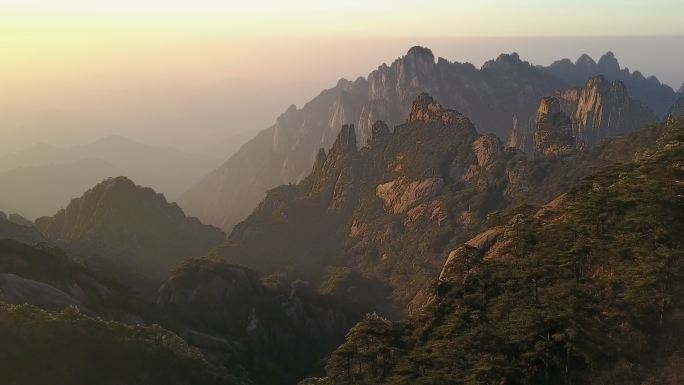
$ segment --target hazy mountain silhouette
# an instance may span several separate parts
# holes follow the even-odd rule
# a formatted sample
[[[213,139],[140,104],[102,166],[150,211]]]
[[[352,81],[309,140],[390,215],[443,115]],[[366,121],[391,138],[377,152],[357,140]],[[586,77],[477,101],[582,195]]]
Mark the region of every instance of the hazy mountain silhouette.
[[[111,136],[87,144],[65,148],[44,144],[38,144],[22,151],[4,156],[0,158],[0,172],[7,171],[22,167],[31,167],[71,163],[87,159],[98,159],[114,167],[119,171],[105,176],[125,175],[142,184],[150,186],[168,196],[170,200],[175,200],[180,193],[197,181],[218,163],[215,159],[209,156],[190,153],[171,148],[156,147],[136,142],[121,136]],[[93,185],[92,180],[88,179],[87,185]],[[52,212],[40,212],[43,216]],[[78,190],[83,191],[82,187]]]
[[[0,210],[8,212],[17,212],[32,219],[53,213],[66,206],[73,197],[77,196],[90,187],[105,178],[122,174],[123,170],[99,159],[86,158],[79,160],[60,163],[45,164],[41,166],[29,166],[14,169],[0,173]]]

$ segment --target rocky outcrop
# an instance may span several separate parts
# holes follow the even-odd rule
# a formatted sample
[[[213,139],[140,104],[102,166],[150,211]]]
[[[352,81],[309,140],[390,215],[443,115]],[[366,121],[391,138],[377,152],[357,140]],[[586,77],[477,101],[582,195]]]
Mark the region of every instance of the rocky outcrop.
[[[281,115],[273,126],[263,131],[245,145],[223,165],[189,190],[178,202],[190,214],[230,232],[235,225],[246,217],[265,196],[266,191],[276,186],[299,181],[309,173],[315,161],[320,147],[331,149],[341,127],[346,124],[355,124],[357,145],[361,148],[373,140],[373,125],[378,121],[385,122],[390,132],[396,126],[405,122],[414,99],[422,92],[428,92],[447,106],[455,108],[473,121],[485,132],[494,132],[503,137],[507,135],[513,115],[526,122],[535,112],[537,102],[541,97],[566,86],[565,83],[522,60],[515,54],[501,56],[478,69],[471,64],[437,59],[428,48],[415,47],[389,65],[383,64],[365,78],[360,78],[354,81],[340,80],[336,86],[323,92],[301,108],[291,107]]]
[[[631,99],[624,83],[617,81],[609,82],[604,77],[600,76],[591,79],[579,93],[576,108],[574,115],[577,134],[580,140],[590,146],[596,144],[606,137],[633,131],[647,124],[657,121],[657,117],[651,110],[642,106],[640,102]],[[567,101],[573,103],[573,99]]]
[[[467,120],[463,115],[451,109],[446,109],[440,104],[434,101],[434,100],[428,93],[420,93],[417,97],[411,107],[407,121],[407,123],[423,122],[427,124],[434,123],[439,123],[445,126],[454,126]]]
[[[481,135],[472,145],[472,149],[477,159],[477,163],[479,167],[486,167],[502,157],[504,152],[504,147],[499,138],[493,135]]]
[[[624,84],[620,81],[609,81],[602,76],[596,76],[588,81],[583,88],[569,89],[557,92],[554,96],[543,98],[537,113],[535,127],[535,146],[538,152],[546,155],[555,154],[562,155],[572,153],[574,149],[594,146],[607,137],[623,134],[634,131],[646,125],[657,121],[656,115],[649,109],[630,97]],[[609,66],[610,59],[604,65]]]
[[[573,135],[572,124],[572,120],[561,108],[560,101],[555,97],[545,97],[542,101],[536,116],[535,143],[537,150],[544,155],[559,155],[559,156],[572,154],[576,148],[576,141]]]
[[[378,145],[382,143],[388,139],[390,135],[390,130],[386,123],[379,120],[373,124],[371,132],[371,136],[368,142],[368,146],[373,146]]]
[[[76,255],[83,257],[87,263],[121,273],[127,283],[133,284],[132,276],[148,281],[156,287],[174,266],[186,257],[202,255],[225,239],[225,235],[218,229],[202,224],[195,218],[187,217],[177,205],[166,201],[163,195],[137,185],[125,177],[107,179],[86,192],[82,197],[73,199],[67,207],[51,217],[38,218],[36,225],[47,238]]]
[[[398,179],[378,185],[376,189],[376,195],[383,200],[384,206],[388,213],[399,214],[404,213],[419,202],[432,198],[444,185],[442,178],[430,178],[414,181],[409,181],[403,176]]]
[[[384,121],[390,130],[406,121],[413,101],[422,91],[431,94],[443,104],[464,114],[483,132],[491,132],[502,138],[512,137],[506,144],[532,154],[534,146],[534,118],[540,98],[561,89],[584,85],[589,78],[602,73],[608,80],[619,80],[626,84],[633,96],[658,112],[663,114],[674,100],[674,91],[654,78],[645,78],[640,74],[620,69],[611,53],[597,63],[586,55],[575,64],[567,60],[547,68],[532,65],[515,54],[503,54],[478,68],[469,63],[452,62],[435,56],[428,48],[414,46],[402,57],[389,64],[383,64],[365,78],[359,78],[353,81],[342,79],[333,87],[324,91],[300,108],[292,106],[279,117],[273,126],[261,132],[225,163],[186,192],[178,202],[186,212],[229,233],[235,225],[248,216],[270,189],[279,185],[298,182],[308,175],[315,161],[319,148],[330,150],[342,125],[355,124],[357,144],[361,148],[373,140],[373,123]],[[516,119],[515,132],[511,134],[511,124]]]
[[[668,86],[662,83],[653,76],[646,77],[639,71],[631,71],[626,68],[621,68],[613,52],[607,52],[596,62],[589,56],[584,54],[574,63],[567,59],[557,61],[547,67],[537,67],[563,80],[570,86],[579,87],[584,86],[588,79],[600,75],[611,81],[621,81],[629,90],[631,97],[642,102],[646,106],[655,112],[658,117],[663,117],[676,98],[675,92]]]

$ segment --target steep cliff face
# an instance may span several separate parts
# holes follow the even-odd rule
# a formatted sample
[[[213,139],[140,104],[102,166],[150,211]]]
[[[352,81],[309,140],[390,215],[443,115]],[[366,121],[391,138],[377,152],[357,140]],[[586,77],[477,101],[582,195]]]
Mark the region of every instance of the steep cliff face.
[[[146,278],[161,281],[176,264],[186,257],[203,255],[211,248],[225,239],[224,234],[218,229],[202,224],[195,218],[187,217],[177,205],[168,203],[164,197],[151,189],[141,187],[124,177],[107,179],[86,192],[82,197],[73,199],[67,207],[51,217],[40,218],[35,222],[38,229],[49,239],[90,263],[103,267],[120,269],[127,282],[134,277]]]
[[[535,145],[538,152],[545,154],[570,154],[574,149],[591,147],[601,142],[605,138],[634,131],[650,123],[656,122],[657,118],[653,112],[630,97],[624,84],[619,81],[608,82],[602,75],[590,79],[582,88],[562,90],[558,92],[553,96],[543,98],[536,117],[535,130]]]
[[[677,98],[672,88],[662,83],[654,76],[645,77],[640,71],[631,71],[626,68],[622,68],[612,52],[607,52],[596,62],[589,56],[584,54],[574,63],[567,59],[557,61],[547,67],[539,67],[540,69],[556,76],[571,86],[578,87],[583,86],[588,79],[600,75],[611,81],[619,80],[629,89],[632,97],[640,101],[655,112],[658,117],[664,117],[668,108]]]
[[[355,144],[356,130],[354,126],[344,126],[329,153],[319,152],[310,175],[299,184],[282,186],[272,190],[249,218],[237,226],[225,244],[215,252],[230,261],[253,267],[263,273],[284,272],[311,282],[313,286],[342,294],[346,290],[335,285],[377,286],[372,295],[359,298],[366,306],[379,304],[394,289],[404,302],[411,291],[400,276],[416,272],[415,284],[420,285],[421,270],[428,265],[437,265],[438,255],[434,252],[413,272],[400,271],[399,267],[411,253],[421,253],[416,248],[430,250],[430,242],[436,242],[437,234],[459,225],[443,208],[443,197],[449,186],[459,183],[485,190],[501,171],[502,159],[507,159],[499,139],[479,135],[470,121],[462,114],[443,107],[427,94],[420,94],[409,109],[407,121],[392,133],[385,123],[379,121],[373,125],[368,146],[358,150]],[[422,244],[406,240],[406,250],[394,242],[426,221],[438,229],[440,225],[444,228],[429,235]],[[357,278],[341,278],[333,267],[349,268]],[[477,205],[473,204],[471,216],[478,219]],[[380,269],[386,269],[388,276],[380,278]],[[394,276],[395,283],[390,284],[389,276]]]
[[[571,118],[561,108],[561,104],[558,98],[554,97],[543,98],[536,116],[535,141],[536,148],[544,155],[568,155],[574,152],[576,145],[576,141],[573,135]]]
[[[592,76],[604,74],[607,79],[623,81],[635,96],[660,113],[664,113],[674,100],[674,91],[651,76],[646,80],[640,73],[621,70],[612,54],[607,54],[597,63],[586,55],[575,64],[567,60],[547,68],[532,65],[515,54],[502,54],[497,59],[488,61],[479,69],[468,63],[450,62],[442,58],[436,58],[428,48],[413,47],[402,57],[389,64],[383,64],[365,78],[350,81],[343,79],[334,87],[323,92],[300,109],[292,106],[279,117],[273,126],[263,131],[247,144],[224,164],[190,189],[178,202],[190,214],[229,233],[236,224],[246,217],[264,197],[267,190],[276,186],[299,181],[309,173],[319,148],[330,149],[344,124],[355,124],[358,147],[365,146],[372,135],[373,123],[383,120],[391,130],[405,121],[414,98],[421,92],[427,92],[445,104],[468,116],[481,132],[491,132],[508,139],[508,145],[532,154],[534,149],[535,112],[542,97],[569,86],[582,85]]]
[[[380,120],[385,122],[390,129],[405,121],[413,100],[420,92],[428,92],[447,106],[453,107],[471,119],[484,132],[493,132],[503,136],[508,135],[513,115],[526,123],[533,115],[540,98],[566,86],[564,82],[520,59],[517,54],[503,55],[486,63],[479,69],[468,63],[450,62],[441,58],[437,60],[428,48],[415,47],[389,65],[383,64],[365,78],[360,78],[355,81],[340,80],[336,86],[323,92],[300,109],[292,106],[277,119],[276,123],[246,144],[223,165],[189,190],[178,202],[190,214],[230,232],[235,224],[246,217],[265,195],[266,190],[282,184],[297,182],[309,173],[319,148],[330,149],[341,127],[346,124],[355,124],[358,147],[364,146],[372,136],[373,123]]]
[[[601,164],[629,160],[655,140],[651,133],[611,141],[569,159],[547,157],[531,160],[519,151],[508,148],[494,135],[481,135],[464,115],[443,107],[427,94],[420,94],[409,109],[407,121],[390,133],[386,124],[379,122],[373,125],[373,135],[367,146],[358,149],[353,145],[355,128],[344,126],[330,152],[319,151],[310,175],[295,185],[284,185],[271,190],[250,216],[236,227],[225,243],[214,250],[214,254],[231,262],[251,267],[263,274],[280,273],[310,282],[314,289],[338,294],[370,310],[402,313],[411,310],[420,300],[424,286],[438,272],[450,246],[463,241],[486,223],[488,214],[524,203],[539,203],[569,189],[576,180]],[[548,109],[561,113],[558,103]],[[358,287],[370,288],[359,296]]]
[[[633,131],[647,124],[652,123],[658,120],[655,114],[649,109],[642,106],[640,102],[631,99],[624,84],[620,81],[609,82],[602,76],[591,78],[584,88],[580,90],[574,114],[577,134],[580,140],[590,146],[594,145],[606,137]],[[573,99],[569,99],[568,103],[574,103]]]

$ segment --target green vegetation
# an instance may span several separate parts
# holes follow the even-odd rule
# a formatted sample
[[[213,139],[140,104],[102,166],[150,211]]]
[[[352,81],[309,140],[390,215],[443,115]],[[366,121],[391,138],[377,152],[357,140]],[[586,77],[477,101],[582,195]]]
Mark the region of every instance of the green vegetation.
[[[178,336],[158,326],[131,326],[112,321],[90,318],[81,314],[73,307],[60,312],[49,312],[27,305],[17,306],[0,304],[0,370],[3,384],[12,385],[92,384],[113,385],[142,385],[239,384],[230,379],[224,371],[208,364],[203,358],[199,351],[186,345]]]
[[[630,164],[606,166],[586,179],[554,204],[541,209],[526,206],[496,219],[504,228],[493,244],[479,247],[463,246],[454,258],[445,265],[441,278],[432,286],[427,304],[406,323],[393,323],[372,315],[352,329],[345,342],[332,356],[327,366],[327,377],[313,383],[328,384],[616,384],[676,383],[682,379],[681,359],[684,348],[684,223],[681,219],[684,209],[684,121],[666,128],[657,151]]]
[[[186,258],[203,255],[226,238],[223,232],[211,226],[204,225],[195,218],[187,217],[175,203],[168,203],[164,196],[151,189],[139,186],[125,177],[108,178],[89,190],[81,197],[72,200],[68,206],[51,217],[44,217],[36,219],[36,226],[50,241],[62,247],[71,254],[84,260],[91,266],[96,266],[117,275],[122,282],[153,298],[159,283],[165,279],[172,268]]]

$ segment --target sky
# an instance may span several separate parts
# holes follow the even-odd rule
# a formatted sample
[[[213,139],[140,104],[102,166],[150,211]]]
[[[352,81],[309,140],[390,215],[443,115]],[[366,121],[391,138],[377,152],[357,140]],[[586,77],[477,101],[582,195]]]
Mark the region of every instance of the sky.
[[[579,0],[560,2],[533,0],[426,1],[386,0],[345,1],[281,0],[222,1],[138,0],[0,0],[0,136],[0,153],[14,151],[36,142],[69,145],[116,133],[158,145],[168,145],[199,151],[237,132],[265,128],[292,103],[300,105],[343,77],[365,76],[377,66],[403,55],[410,46],[418,44],[430,47],[436,55],[455,61],[469,61],[478,65],[502,52],[519,52],[524,59],[542,65],[567,56],[573,59],[585,52],[595,57],[611,49],[625,66],[655,75],[676,89],[684,80],[681,64],[684,59],[684,0]]]

